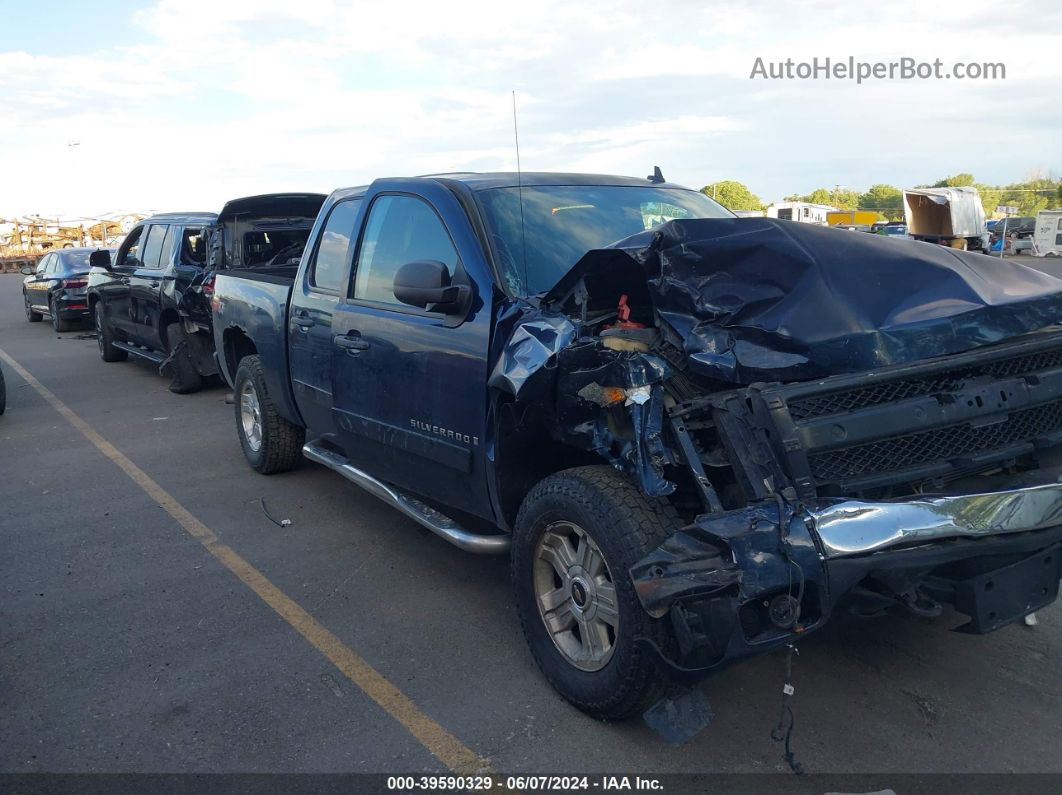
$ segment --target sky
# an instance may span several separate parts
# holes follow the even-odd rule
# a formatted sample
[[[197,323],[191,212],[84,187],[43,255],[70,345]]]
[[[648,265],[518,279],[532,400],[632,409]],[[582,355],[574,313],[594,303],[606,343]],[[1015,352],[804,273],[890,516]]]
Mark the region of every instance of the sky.
[[[839,3],[804,0],[730,3],[675,0],[536,0],[532,2],[346,2],[339,0],[120,0],[103,4],[0,1],[0,218],[33,213],[89,216],[122,211],[217,210],[230,197],[298,189],[325,192],[382,177],[466,170],[515,170],[512,92],[516,94],[522,169],[529,171],[583,171],[645,176],[658,164],[669,180],[695,188],[724,178],[742,181],[766,202],[821,187],[913,186],[965,171],[987,184],[1020,181],[1035,172],[1062,176],[1062,3],[1052,0]],[[1002,62],[1005,80],[768,80],[750,77],[755,63],[813,59],[880,61]]]

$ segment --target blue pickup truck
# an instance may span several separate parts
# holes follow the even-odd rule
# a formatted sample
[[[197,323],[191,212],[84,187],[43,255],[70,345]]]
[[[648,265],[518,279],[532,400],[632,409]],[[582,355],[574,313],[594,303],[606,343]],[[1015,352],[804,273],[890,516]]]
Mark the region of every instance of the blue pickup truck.
[[[324,202],[298,263],[218,272],[211,304],[218,369],[234,388],[236,431],[248,463],[263,475],[288,470],[304,457],[332,469],[465,551],[510,554],[516,604],[531,651],[549,682],[577,707],[607,720],[641,713],[659,700],[670,682],[689,682],[728,663],[780,647],[822,626],[842,601],[867,614],[895,609],[962,622],[962,631],[982,634],[1018,620],[1057,598],[1062,554],[1062,329],[1062,281],[979,255],[761,218],[739,219],[701,193],[665,182],[658,171],[648,179],[572,174],[456,174],[376,180],[369,186],[337,190]]]

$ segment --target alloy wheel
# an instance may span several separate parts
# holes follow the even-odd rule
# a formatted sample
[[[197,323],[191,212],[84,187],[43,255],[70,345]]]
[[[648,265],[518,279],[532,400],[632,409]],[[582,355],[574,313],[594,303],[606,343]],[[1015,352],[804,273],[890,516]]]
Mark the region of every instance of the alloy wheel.
[[[533,568],[533,584],[536,603],[545,626],[557,649],[570,664],[581,670],[591,672],[600,670],[609,662],[615,648],[619,630],[619,609],[615,585],[601,550],[585,530],[572,522],[562,521],[549,524],[536,547]]]
[[[260,402],[253,381],[248,380],[243,384],[240,394],[240,413],[241,423],[245,438],[252,451],[257,452],[262,448],[262,423]]]

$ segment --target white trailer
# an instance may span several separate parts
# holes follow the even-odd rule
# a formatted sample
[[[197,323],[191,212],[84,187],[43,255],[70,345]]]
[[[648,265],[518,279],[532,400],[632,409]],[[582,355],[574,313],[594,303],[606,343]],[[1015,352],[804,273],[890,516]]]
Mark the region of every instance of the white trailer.
[[[1052,256],[1062,256],[1062,209],[1040,210],[1036,217],[1032,243],[1032,254],[1039,257]]]
[[[767,207],[766,213],[767,217],[823,225],[827,224],[827,213],[837,211],[835,207],[799,201],[785,201],[773,203]]]
[[[947,188],[923,188],[903,190],[903,199],[905,218],[909,235],[915,239],[943,244],[958,248],[987,251],[989,247],[985,213],[977,189],[972,187],[951,187]]]

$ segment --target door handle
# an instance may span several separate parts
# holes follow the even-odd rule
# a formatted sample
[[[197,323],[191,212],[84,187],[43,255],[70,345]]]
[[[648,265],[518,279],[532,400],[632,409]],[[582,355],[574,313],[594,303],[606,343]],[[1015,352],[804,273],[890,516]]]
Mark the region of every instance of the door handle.
[[[362,339],[359,333],[355,332],[353,334],[343,335],[335,335],[333,339],[335,345],[346,350],[347,354],[353,356],[358,355],[361,351],[369,349],[369,343]]]
[[[305,312],[301,312],[292,317],[292,322],[301,329],[305,330],[315,325],[315,320]]]

